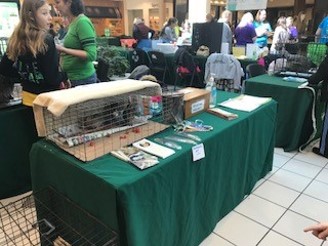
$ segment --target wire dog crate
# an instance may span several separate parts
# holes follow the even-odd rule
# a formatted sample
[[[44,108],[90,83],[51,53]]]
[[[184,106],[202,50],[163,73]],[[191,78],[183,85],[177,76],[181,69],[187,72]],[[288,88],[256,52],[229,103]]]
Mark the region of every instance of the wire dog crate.
[[[39,136],[45,136],[50,140],[56,143],[59,147],[83,161],[89,161],[122,147],[166,129],[169,125],[170,111],[173,110],[175,102],[168,99],[164,102],[168,97],[162,97],[161,89],[158,84],[150,81],[125,80],[121,81],[108,82],[89,85],[65,90],[46,93],[39,95],[34,102],[34,112]],[[87,97],[78,102],[74,101],[74,97],[80,97],[81,93],[87,93]],[[67,105],[65,103],[66,98],[73,98],[74,103]],[[38,108],[44,101],[53,103],[48,105],[44,105]],[[92,94],[94,89],[94,97]],[[58,112],[59,107],[61,112]]]
[[[118,239],[118,235],[91,215],[68,199],[51,188],[46,189],[18,200],[5,206],[0,203],[1,220],[0,221],[0,246],[30,246],[35,245],[50,246],[114,246],[119,245]]]

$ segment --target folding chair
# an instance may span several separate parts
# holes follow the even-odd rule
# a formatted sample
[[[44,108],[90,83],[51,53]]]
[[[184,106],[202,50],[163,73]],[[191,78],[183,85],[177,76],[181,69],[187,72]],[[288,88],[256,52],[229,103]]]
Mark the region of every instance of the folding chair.
[[[109,66],[107,62],[103,59],[99,59],[98,62],[98,63],[96,71],[98,81],[102,82],[106,82],[109,81],[108,74]]]
[[[256,63],[252,63],[252,64],[247,65],[246,69],[246,73],[248,76],[248,78],[254,77],[265,74],[267,73],[264,67]]]
[[[153,74],[156,78],[158,75],[158,74],[162,74],[161,81],[165,83],[165,79],[168,68],[165,57],[164,53],[157,51],[148,51],[148,55],[150,60],[150,65],[149,65],[152,76]]]
[[[132,71],[137,67],[141,65],[144,65],[149,66],[149,58],[146,51],[143,50],[139,48],[135,48],[132,52],[129,53],[130,69],[130,71]]]
[[[180,79],[185,81],[189,78],[190,78],[190,82],[189,82],[188,86],[192,86],[196,75],[199,82],[200,80],[199,74],[201,71],[199,67],[196,63],[193,56],[184,48],[179,48],[176,52],[174,57],[177,68],[176,67],[176,72],[177,74],[175,80],[174,86],[174,90],[176,89],[177,81]]]

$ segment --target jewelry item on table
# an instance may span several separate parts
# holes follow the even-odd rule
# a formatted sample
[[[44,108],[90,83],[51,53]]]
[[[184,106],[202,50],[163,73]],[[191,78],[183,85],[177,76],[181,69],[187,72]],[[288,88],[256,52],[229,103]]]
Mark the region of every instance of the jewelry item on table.
[[[195,145],[197,145],[197,142],[188,138],[181,137],[177,136],[167,136],[165,137],[164,138],[164,139],[178,142],[190,144]]]
[[[209,125],[204,125],[204,123],[202,120],[198,119],[193,122],[185,120],[180,123],[179,123],[173,126],[177,132],[183,132],[188,131],[186,132],[199,131],[209,131],[213,130],[213,127]]]
[[[155,138],[154,141],[159,142],[157,143],[163,144],[171,148],[178,149],[176,150],[181,150],[182,148],[181,146],[172,141],[162,138]]]
[[[189,133],[183,132],[177,132],[174,134],[185,137],[186,138],[187,138],[200,142],[202,141],[201,138],[195,135]]]

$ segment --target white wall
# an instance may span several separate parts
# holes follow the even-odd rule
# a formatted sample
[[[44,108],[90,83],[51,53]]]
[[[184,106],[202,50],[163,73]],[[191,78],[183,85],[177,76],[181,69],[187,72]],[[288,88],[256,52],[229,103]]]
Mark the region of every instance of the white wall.
[[[139,16],[145,19],[145,25],[149,25],[149,10],[152,9],[157,9],[158,11],[161,23],[163,23],[169,18],[173,16],[173,3],[164,3],[163,0],[144,1],[128,0],[124,0],[124,7],[125,15],[127,18],[125,22],[125,33],[129,33],[130,32],[129,27],[133,20],[129,18],[128,10],[141,9],[143,10],[143,16]]]

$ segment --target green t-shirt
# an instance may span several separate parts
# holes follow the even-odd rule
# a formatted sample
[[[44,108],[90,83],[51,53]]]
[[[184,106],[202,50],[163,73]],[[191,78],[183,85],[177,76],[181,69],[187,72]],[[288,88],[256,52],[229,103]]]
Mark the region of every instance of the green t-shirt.
[[[64,40],[64,46],[67,48],[83,50],[87,51],[87,59],[84,60],[74,56],[66,54],[63,57],[63,69],[67,74],[68,78],[71,80],[80,80],[85,79],[89,77],[95,73],[95,69],[92,62],[96,60],[96,43],[95,38],[96,36],[94,27],[92,23],[89,18],[84,15],[79,15],[69,26],[69,28]]]

